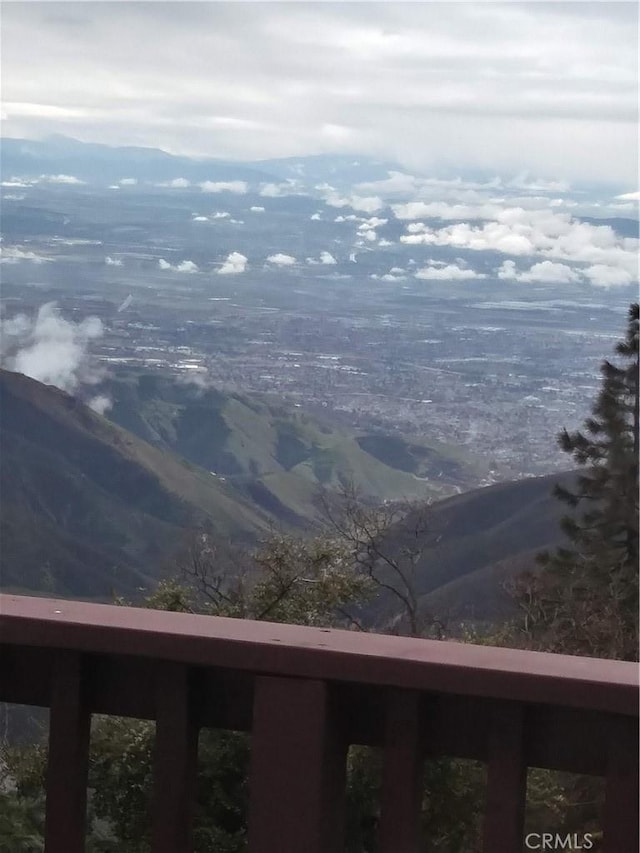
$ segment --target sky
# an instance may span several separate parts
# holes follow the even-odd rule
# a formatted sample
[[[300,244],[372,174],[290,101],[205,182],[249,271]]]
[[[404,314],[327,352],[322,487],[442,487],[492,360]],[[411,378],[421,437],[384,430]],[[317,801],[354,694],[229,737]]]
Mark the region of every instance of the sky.
[[[36,138],[59,132],[86,141],[157,147],[178,154],[248,160],[329,152],[367,154],[399,162],[408,169],[434,174],[444,170],[490,170],[498,174],[528,172],[547,179],[608,181],[634,192],[638,183],[638,10],[635,2],[383,2],[72,2],[5,2],[2,7],[2,109],[5,136]]]

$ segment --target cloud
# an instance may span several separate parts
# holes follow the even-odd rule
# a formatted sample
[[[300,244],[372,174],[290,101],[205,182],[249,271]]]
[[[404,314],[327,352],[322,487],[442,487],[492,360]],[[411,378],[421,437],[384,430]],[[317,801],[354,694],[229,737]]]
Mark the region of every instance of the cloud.
[[[31,187],[34,182],[30,180],[13,177],[11,179],[0,182],[0,186],[14,188],[27,188]]]
[[[191,182],[184,178],[179,177],[162,184],[159,184],[159,186],[165,186],[171,188],[182,189],[187,188],[191,186]]]
[[[374,229],[382,226],[388,223],[388,219],[379,218],[374,216],[367,219],[363,219],[361,227],[366,228]]]
[[[333,255],[327,251],[322,251],[320,254],[320,263],[324,265],[333,265],[337,264],[337,261]]]
[[[198,267],[193,261],[189,260],[184,260],[178,264],[175,268],[176,272],[191,273],[195,273],[199,271]]]
[[[59,174],[57,175],[44,175],[40,176],[40,180],[45,182],[57,184],[70,185],[83,185],[85,182],[74,176],[63,174]]]
[[[217,272],[218,274],[225,275],[239,274],[244,272],[249,259],[242,254],[234,251],[229,254]]]
[[[320,213],[315,213],[310,216],[310,220],[314,221],[318,221],[321,220],[321,216]]]
[[[119,180],[118,183],[121,186],[137,186],[138,182],[137,178],[133,177],[128,177]]]
[[[298,185],[293,180],[281,183],[270,183],[262,184],[259,191],[259,195],[263,197],[269,197],[273,198],[291,195],[295,195],[299,194]]]
[[[15,3],[4,10],[3,88],[4,132],[11,137],[38,138],[57,131],[98,143],[148,145],[179,153],[245,161],[317,153],[360,153],[402,164],[401,175],[431,170],[441,165],[570,180],[573,176],[632,184],[637,168],[637,7],[629,3],[442,3],[436,16],[432,4],[388,4],[358,4],[255,4],[249,16],[243,4],[93,4],[66,4],[64,16],[42,3]],[[22,48],[38,32],[38,52],[26,66]],[[525,178],[522,183],[539,186],[538,178]],[[86,48],[77,51],[79,32]]]
[[[47,183],[67,185],[83,185],[86,183],[74,176],[63,174],[52,175],[43,174],[38,177],[12,177],[8,180],[2,181],[0,186],[11,187],[26,188],[31,187],[40,183]]]
[[[109,256],[105,256],[105,264],[109,266],[122,266],[124,261],[120,258],[117,258]]]
[[[96,395],[87,402],[88,407],[98,414],[103,415],[113,407],[113,400],[106,395]]]
[[[184,273],[195,273],[199,272],[199,268],[192,260],[184,260],[175,265],[173,265],[164,259],[160,258],[158,262],[158,266],[161,270],[166,271],[170,270],[175,272]]]
[[[223,219],[230,218],[230,213],[225,211],[217,211],[212,214],[212,219]]]
[[[454,204],[443,202],[435,202],[427,203],[419,201],[392,205],[392,209],[397,219],[404,220],[417,219],[423,217],[447,220],[484,219],[492,219],[499,215],[502,209],[499,205],[493,204],[474,205]]]
[[[604,288],[622,286],[632,284],[634,280],[637,280],[637,273],[635,277],[627,270],[599,264],[587,267],[583,272],[592,285]]]
[[[72,322],[63,318],[56,303],[52,302],[41,306],[34,318],[21,314],[9,319],[0,319],[2,354],[4,363],[7,369],[24,374],[43,383],[53,385],[67,392],[75,392],[82,384],[93,384],[101,378],[90,357],[90,343],[103,336],[103,326],[99,317],[91,316],[79,322]]]
[[[506,260],[497,271],[498,278],[505,280],[512,280],[527,283],[547,283],[551,284],[562,283],[579,283],[582,279],[580,272],[565,264],[548,261],[537,263],[531,266],[529,270],[520,272],[513,261]]]
[[[413,274],[416,278],[424,280],[466,280],[487,278],[484,274],[480,274],[471,269],[466,269],[454,264],[450,264],[442,267],[434,266],[428,266],[418,270]]]
[[[233,181],[222,181],[218,182],[206,181],[199,184],[200,187],[203,192],[214,193],[227,192],[237,194],[246,194],[248,190],[248,184],[244,181],[237,180]]]
[[[285,254],[281,253],[277,253],[268,257],[266,262],[273,264],[277,266],[291,266],[296,264],[296,258],[292,256]]]
[[[389,178],[371,182],[361,183],[356,186],[356,189],[363,192],[368,192],[384,196],[410,196],[417,192],[421,184],[420,180],[412,175],[392,170],[388,172]]]
[[[434,230],[420,222],[408,228],[417,232],[401,236],[400,241],[409,245],[431,245],[446,246],[477,251],[495,251],[514,256],[540,255],[552,259],[576,263],[601,264],[624,269],[637,278],[637,255],[640,242],[637,238],[621,237],[608,225],[598,225],[576,219],[568,213],[558,213],[547,210],[528,210],[519,207],[502,209],[495,220],[479,226],[473,226],[468,223],[459,223]]]
[[[385,204],[381,198],[377,196],[364,197],[356,195],[342,196],[334,192],[329,192],[325,197],[325,203],[329,206],[338,208],[347,207],[367,213],[374,213],[385,207]]]
[[[25,250],[15,246],[11,247],[0,246],[0,263],[5,264],[15,264],[24,261],[29,261],[36,264],[41,264],[47,262],[49,258],[39,255],[30,250]]]
[[[265,208],[262,206],[251,206],[249,211],[256,213],[260,213],[265,212]]]

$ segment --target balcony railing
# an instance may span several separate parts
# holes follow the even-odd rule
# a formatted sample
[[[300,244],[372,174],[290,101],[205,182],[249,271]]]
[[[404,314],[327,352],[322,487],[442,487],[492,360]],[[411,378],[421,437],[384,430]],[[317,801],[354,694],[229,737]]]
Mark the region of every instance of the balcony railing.
[[[191,795],[194,788],[199,727],[251,731],[249,846],[251,853],[339,853],[342,849],[346,750],[351,743],[382,747],[384,760],[379,839],[379,853],[418,853],[421,771],[424,758],[444,755],[484,761],[488,766],[484,824],[485,853],[521,853],[528,766],[605,776],[604,849],[607,853],[638,853],[638,672],[636,664],[479,646],[55,600],[4,595],[0,597],[0,701],[50,707],[45,853],[79,853],[84,850],[87,779],[91,714],[123,715],[156,721],[152,845],[153,853],[188,853],[191,849]]]

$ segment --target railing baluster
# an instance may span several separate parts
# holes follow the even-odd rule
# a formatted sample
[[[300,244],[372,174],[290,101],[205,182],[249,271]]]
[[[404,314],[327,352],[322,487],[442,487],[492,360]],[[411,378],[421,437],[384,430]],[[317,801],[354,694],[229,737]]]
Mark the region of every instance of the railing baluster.
[[[420,848],[420,825],[421,787],[423,760],[419,694],[411,691],[398,690],[388,693],[386,710],[384,744],[384,760],[381,817],[379,833],[379,853],[417,853]]]
[[[83,688],[81,654],[61,651],[56,656],[52,674],[51,704],[49,730],[49,745],[46,790],[45,853],[83,853],[85,846],[87,783],[90,728],[90,717]]]
[[[154,766],[152,853],[192,853],[191,821],[196,774],[198,729],[194,722],[190,698],[189,672],[186,666],[162,661],[158,666],[156,689],[156,728]]]
[[[638,767],[638,736],[637,719],[620,717],[610,718],[608,736],[609,745],[604,816],[604,853],[637,853],[640,847],[638,812],[639,792]]]
[[[278,677],[257,677],[255,687],[250,784],[249,846],[250,853],[338,853],[343,847],[346,744],[329,702],[329,689],[323,681]]]
[[[515,703],[496,703],[493,711],[490,737],[484,831],[484,853],[521,853],[523,842],[523,830],[526,795],[527,768],[524,753],[524,729],[525,715],[523,706]]]

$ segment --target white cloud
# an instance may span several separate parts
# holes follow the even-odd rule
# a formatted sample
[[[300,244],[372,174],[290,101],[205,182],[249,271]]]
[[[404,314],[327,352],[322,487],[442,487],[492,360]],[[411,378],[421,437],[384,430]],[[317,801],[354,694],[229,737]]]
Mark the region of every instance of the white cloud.
[[[310,216],[310,220],[315,221],[321,220],[321,216],[320,213],[315,213]]]
[[[251,206],[249,211],[256,213],[260,213],[265,212],[265,208],[262,206]]]
[[[635,277],[627,270],[600,264],[595,264],[584,269],[584,274],[588,279],[592,285],[607,288],[627,285],[632,284],[634,280],[637,280],[637,273]]]
[[[573,218],[567,213],[558,213],[547,210],[526,210],[519,208],[504,208],[495,220],[479,226],[472,226],[468,223],[459,223],[436,230],[422,224],[415,225],[411,230],[419,229],[421,233],[413,233],[401,236],[401,242],[410,245],[439,245],[481,251],[491,250],[515,256],[540,255],[548,258],[576,263],[602,264],[624,269],[637,278],[637,254],[640,243],[636,238],[619,237],[609,225],[596,225]]]
[[[277,266],[291,266],[296,264],[296,258],[290,255],[285,254],[281,253],[277,253],[272,255],[267,258],[267,262],[273,264]]]
[[[212,219],[225,219],[230,218],[230,213],[225,211],[217,211],[212,214]]]
[[[450,264],[442,267],[434,266],[429,266],[418,270],[413,274],[416,278],[424,280],[468,280],[485,278],[485,274],[480,274],[470,269],[466,269],[454,264]]]
[[[203,192],[214,193],[227,192],[237,194],[245,194],[248,190],[248,184],[244,181],[236,180],[238,181],[222,181],[218,182],[206,181],[199,184],[200,187]]]
[[[176,272],[191,273],[195,273],[199,271],[198,267],[193,261],[189,260],[184,260],[178,264],[175,268]]]
[[[36,264],[42,264],[50,259],[40,255],[30,250],[25,250],[18,247],[0,246],[0,263],[7,264],[14,264],[23,261],[29,261]]]
[[[278,183],[280,184],[270,183],[262,184],[259,193],[260,196],[265,197],[278,197],[298,194],[296,190],[296,184],[293,182]]]
[[[360,191],[373,193],[377,195],[390,196],[410,196],[417,192],[421,184],[421,180],[412,175],[396,171],[388,171],[389,178],[377,181],[357,184],[356,189]]]
[[[239,274],[244,272],[249,259],[242,254],[234,251],[229,254],[217,272],[218,274],[225,275]]]
[[[127,177],[129,178],[124,178],[118,181],[120,186],[134,186],[138,184],[137,178],[133,177]]]
[[[335,258],[332,254],[327,251],[322,251],[320,254],[320,263],[324,265],[334,265],[338,263]]]
[[[635,192],[631,192],[618,195],[614,198],[621,200],[626,201],[640,201],[640,192],[636,191]]]
[[[392,209],[397,219],[403,220],[416,219],[423,217],[448,220],[483,219],[494,219],[501,213],[502,209],[499,205],[493,204],[474,205],[456,204],[451,204],[444,202],[435,202],[427,203],[419,201],[392,205]]]
[[[192,260],[184,260],[179,263],[174,265],[161,258],[158,262],[158,266],[161,270],[166,271],[171,270],[175,272],[186,273],[195,273],[199,271],[198,267]]]
[[[86,183],[74,176],[62,174],[56,175],[41,175],[40,180],[50,183],[69,185],[82,185]]]
[[[387,224],[388,219],[379,218],[374,216],[367,219],[363,219],[361,227],[374,229],[383,225]]]
[[[498,278],[505,280],[512,280],[527,283],[579,283],[582,279],[580,272],[565,264],[549,261],[545,261],[532,265],[529,270],[519,272],[514,261],[506,260],[497,271]]]
[[[99,317],[91,316],[77,323],[62,318],[56,303],[47,303],[40,308],[34,318],[23,315],[0,321],[3,362],[9,370],[18,372],[44,383],[53,385],[67,392],[75,392],[80,385],[95,383],[100,377],[90,360],[90,343],[103,335],[103,326]]]
[[[364,197],[356,195],[342,196],[334,192],[328,192],[324,200],[327,205],[338,208],[347,207],[367,213],[374,213],[385,207],[385,204],[381,198],[377,196]]]
[[[109,266],[122,266],[123,262],[121,258],[117,258],[109,256],[105,256],[105,264]]]
[[[192,221],[195,222],[208,222],[209,218],[205,216],[197,216],[197,215],[192,217]]]
[[[89,400],[87,404],[89,408],[98,414],[103,415],[113,407],[113,401],[106,395],[97,395]]]
[[[191,186],[191,182],[184,178],[179,177],[171,180],[164,185],[170,188],[176,188],[180,189],[187,188]]]

